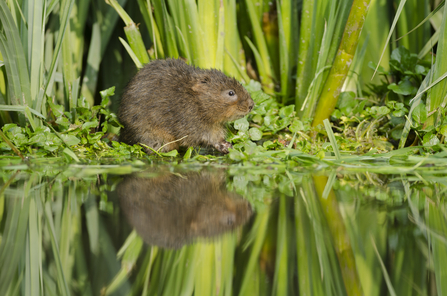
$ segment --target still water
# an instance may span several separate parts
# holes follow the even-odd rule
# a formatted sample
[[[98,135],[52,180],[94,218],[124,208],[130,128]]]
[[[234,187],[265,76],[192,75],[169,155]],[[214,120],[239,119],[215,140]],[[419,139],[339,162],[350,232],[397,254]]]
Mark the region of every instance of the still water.
[[[23,165],[10,163],[1,166],[0,225],[0,295],[354,295],[447,295],[447,225],[446,176],[413,172],[401,174],[384,174],[340,168],[332,170],[304,170],[300,168],[275,167],[249,168],[227,166],[171,165],[64,165],[48,162]]]

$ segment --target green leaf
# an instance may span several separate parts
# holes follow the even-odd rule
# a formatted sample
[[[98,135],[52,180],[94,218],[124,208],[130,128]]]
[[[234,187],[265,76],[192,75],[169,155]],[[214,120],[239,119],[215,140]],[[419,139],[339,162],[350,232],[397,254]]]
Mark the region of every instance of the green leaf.
[[[404,95],[411,95],[416,93],[417,92],[417,88],[413,86],[409,80],[407,79],[403,79],[405,80],[400,81],[397,86],[395,83],[391,83],[388,87],[388,89],[392,90],[394,93]]]
[[[96,119],[92,121],[85,122],[82,124],[82,128],[80,129],[85,130],[89,130],[90,128],[94,128],[98,127],[99,122]]]
[[[292,133],[295,133],[299,131],[303,131],[304,129],[304,125],[301,120],[295,119],[290,126],[289,129]]]
[[[418,106],[417,105],[413,111],[412,116],[413,120],[419,124],[420,124],[424,123],[427,119],[427,112],[425,104],[421,103]]]
[[[436,134],[430,132],[425,135],[424,134],[423,141],[423,146],[428,147],[430,147],[439,144],[440,141],[436,135]]]
[[[194,148],[192,146],[188,148],[183,157],[184,160],[187,160],[191,158],[191,155]]]
[[[57,105],[52,102],[50,98],[48,98],[48,101],[47,101],[55,117],[57,118],[64,114],[64,107],[61,105]]]
[[[234,121],[234,127],[236,130],[243,131],[247,131],[249,127],[249,124],[246,118],[245,117]]]
[[[402,46],[401,46],[392,51],[391,58],[391,59],[390,63],[391,67],[398,71],[403,72],[408,71],[412,73],[415,73],[415,69],[418,59],[416,54],[412,54],[409,50]]]
[[[76,145],[80,143],[80,139],[73,135],[61,134],[60,135],[60,136],[64,142],[67,146],[71,146]]]
[[[284,118],[285,117],[289,117],[293,115],[295,110],[295,106],[294,105],[291,105],[284,107],[280,109],[279,114],[280,116]]]
[[[176,157],[178,155],[178,151],[174,149],[175,150],[172,150],[168,152],[164,153],[160,153],[160,155],[167,157]]]
[[[115,93],[115,86],[114,86],[102,91],[100,91],[101,99],[102,97],[101,106],[104,108],[106,108],[109,102],[109,97],[114,95]]]
[[[74,160],[77,162],[80,162],[79,158],[77,157],[75,153],[68,148],[66,148],[63,150],[63,154],[64,153],[69,156]]]
[[[251,140],[256,141],[260,140],[261,139],[263,134],[262,131],[255,127],[251,128],[250,127],[249,134],[249,135],[251,139]]]
[[[59,116],[61,117],[57,118],[56,123],[62,126],[66,127],[70,126],[71,122],[64,116]]]
[[[443,125],[443,127],[442,125],[439,131],[440,134],[446,137],[447,137],[447,125]]]

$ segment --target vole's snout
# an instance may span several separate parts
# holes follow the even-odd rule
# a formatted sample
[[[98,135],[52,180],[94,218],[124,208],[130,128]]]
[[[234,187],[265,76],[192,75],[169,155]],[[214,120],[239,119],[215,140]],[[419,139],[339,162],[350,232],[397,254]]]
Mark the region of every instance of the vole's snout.
[[[254,106],[255,105],[253,100],[250,100],[248,108],[249,108],[249,112],[251,112]]]

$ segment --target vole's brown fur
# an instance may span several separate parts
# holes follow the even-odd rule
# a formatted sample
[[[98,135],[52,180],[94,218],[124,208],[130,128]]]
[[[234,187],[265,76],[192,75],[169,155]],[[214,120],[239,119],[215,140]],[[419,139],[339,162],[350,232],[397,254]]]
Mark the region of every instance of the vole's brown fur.
[[[166,152],[184,146],[192,146],[209,145],[226,154],[232,145],[225,141],[225,123],[241,118],[252,110],[254,103],[250,96],[243,86],[233,78],[226,77],[221,71],[214,69],[206,70],[191,66],[178,59],[154,60],[140,70],[130,82],[123,93],[119,109],[119,118],[124,127],[121,131],[120,140],[129,144],[142,143],[156,150],[169,142],[180,140],[163,147],[162,152]]]

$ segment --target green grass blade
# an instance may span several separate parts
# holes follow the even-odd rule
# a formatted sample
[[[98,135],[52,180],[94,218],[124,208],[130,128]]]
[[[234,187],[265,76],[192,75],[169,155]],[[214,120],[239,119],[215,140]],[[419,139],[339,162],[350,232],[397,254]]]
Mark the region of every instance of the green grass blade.
[[[354,56],[358,43],[361,30],[368,11],[370,1],[354,0],[351,9],[337,54],[327,80],[326,81],[323,87],[323,91],[319,100],[312,126],[317,126],[322,123],[324,119],[327,119],[334,110],[340,93]]]
[[[211,59],[211,57],[207,55],[204,46],[204,42],[205,42],[200,20],[198,13],[197,5],[195,0],[182,0],[184,10],[182,11],[184,20],[183,19],[181,30],[184,36],[188,34],[187,44],[189,47],[192,60],[190,63],[196,66],[203,68],[208,68],[212,67],[214,63]]]
[[[5,105],[0,105],[0,110],[7,111],[13,111],[25,113],[27,109],[33,114],[43,119],[45,119],[45,118],[42,114],[35,110],[26,106]]]
[[[443,111],[441,110],[446,107],[447,101],[447,80],[444,80],[435,86],[434,86],[432,90],[428,92],[426,105],[428,114],[429,112],[439,109],[436,113],[430,116],[425,124],[428,127],[433,125],[437,126],[441,123]],[[444,78],[447,73],[447,52],[446,54],[447,46],[447,6],[444,6],[443,13],[442,21],[437,48],[436,55],[436,61],[433,67],[434,68],[433,75],[433,79],[437,79],[444,76]]]
[[[23,102],[25,92],[28,92],[27,96],[29,97],[29,81],[28,70],[22,45],[19,37],[20,35],[8,8],[5,2],[1,1],[0,4],[0,21],[5,31],[5,35],[0,34],[0,48],[5,64],[6,73],[8,78],[8,82],[10,90],[10,100],[12,104],[23,104],[28,101]]]
[[[231,53],[226,50],[228,49],[225,49],[226,56],[230,57],[231,60],[234,66],[237,70],[240,76],[244,81],[247,85],[250,80],[249,76],[246,73],[238,63],[235,58],[231,55]],[[228,68],[228,65],[227,67],[226,63],[224,67]],[[236,75],[232,75],[235,76],[236,78]],[[231,71],[230,69],[229,71]],[[239,78],[238,80],[240,80]]]
[[[372,78],[374,78],[382,59],[385,53],[385,50],[388,45],[388,44],[395,29],[397,22],[407,0],[403,0],[401,1],[400,1],[397,9],[396,14],[394,18],[387,38],[383,49],[375,70],[373,74]]]
[[[185,58],[187,59],[188,63],[191,63],[192,59],[188,46],[186,43],[186,40],[180,28],[176,27],[177,30],[181,40],[180,44],[183,45]]]
[[[338,148],[337,142],[333,133],[331,125],[328,119],[325,119],[323,122],[326,131],[332,147],[337,160],[341,160],[341,157],[340,152]]]
[[[179,56],[179,51],[176,39],[176,30],[174,27],[174,22],[172,18],[168,13],[167,10],[165,1],[161,1],[162,7],[163,18],[164,26],[165,46],[167,49],[169,57],[176,58],[180,57]]]
[[[96,93],[100,64],[109,45],[109,41],[112,33],[114,31],[115,25],[118,19],[118,15],[112,6],[104,5],[103,9],[97,9],[95,12],[95,21],[92,26],[92,33],[87,58],[87,65],[85,70],[85,74],[83,78],[82,85],[81,94],[85,96],[91,107],[94,105],[94,97]],[[118,2],[122,7],[126,2],[126,0],[118,0]]]
[[[296,68],[297,63],[299,38],[298,34],[299,30],[297,15],[298,3],[294,0],[277,0],[278,17],[279,49],[281,93],[283,98],[282,102],[286,105],[293,93],[292,76],[292,69]]]
[[[275,78],[272,68],[271,62],[266,40],[263,32],[261,28],[261,22],[256,12],[255,5],[254,1],[249,0],[245,0],[245,2],[252,29],[257,50],[257,54],[255,52],[255,58],[258,54],[259,57],[256,60],[261,77],[261,81],[262,81],[265,92],[269,93],[273,93],[274,86],[273,81]],[[250,47],[251,47],[253,51],[254,45],[250,42],[251,43]],[[260,60],[258,60],[260,56]],[[259,62],[262,61],[262,63]]]
[[[325,54],[320,50],[320,45],[323,46],[322,39],[326,30],[324,27],[320,27],[324,23],[315,21],[318,19],[325,19],[324,11],[327,5],[323,5],[321,1],[311,0],[304,0],[302,6],[299,42],[297,70],[296,91],[296,108],[300,117],[303,115],[303,112],[298,111],[303,105],[308,92],[309,87],[316,71],[316,67],[318,56],[318,54]]]
[[[225,25],[224,48],[225,52],[223,64],[223,69],[224,73],[230,76],[234,76],[239,81],[243,79],[247,84],[250,80],[244,69],[241,67],[245,67],[245,57],[239,33],[238,26],[238,22],[236,12],[236,0],[224,0],[224,13]]]
[[[42,53],[44,39],[45,25],[43,19],[43,15],[46,8],[46,2],[41,0],[31,1],[30,0],[28,10],[29,17],[28,36],[29,43],[28,54],[29,60],[28,60],[30,79],[30,95],[32,100],[35,100],[40,90],[43,78],[42,64],[43,52]]]
[[[46,93],[49,85],[52,80],[52,78],[55,73],[56,64],[58,59],[59,54],[61,50],[63,39],[65,35],[67,26],[68,26],[70,14],[75,0],[61,0],[60,22],[61,26],[59,29],[59,34],[57,35],[57,39],[54,51],[53,58],[51,62],[50,68],[49,68],[44,88],[45,93]]]
[[[143,67],[143,63],[141,62],[133,51],[132,49],[126,41],[120,37],[119,38],[120,42],[121,42],[131,58],[137,67],[137,68],[141,69]]]

